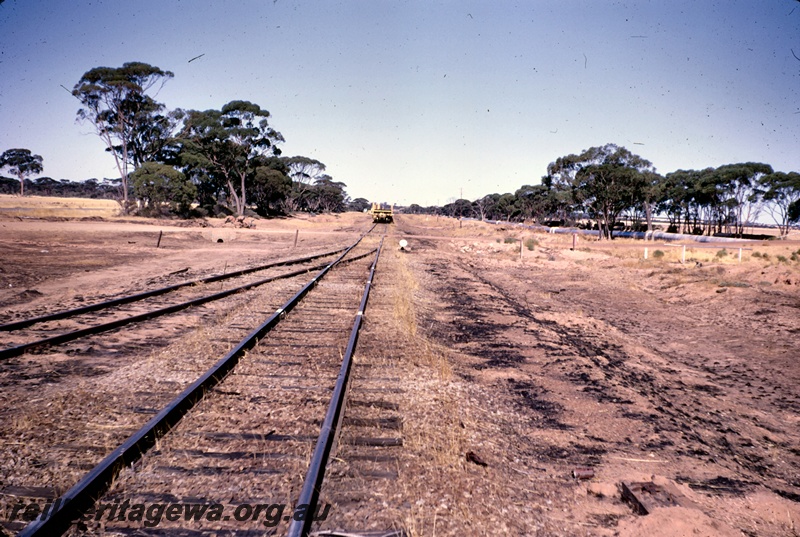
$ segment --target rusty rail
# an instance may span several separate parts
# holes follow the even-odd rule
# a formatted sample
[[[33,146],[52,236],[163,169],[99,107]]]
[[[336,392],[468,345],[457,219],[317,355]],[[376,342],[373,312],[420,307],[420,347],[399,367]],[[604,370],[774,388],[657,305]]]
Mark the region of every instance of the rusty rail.
[[[43,537],[60,535],[67,531],[74,520],[89,508],[105,493],[116,476],[123,468],[135,462],[172,428],[212,389],[217,385],[232,371],[246,351],[254,347],[262,337],[276,326],[332,268],[343,261],[345,256],[361,241],[365,233],[335,260],[327,265],[290,299],[213,366],[172,401],[146,424],[90,471],[53,504],[53,509],[46,519],[33,521],[17,537]]]
[[[346,404],[353,355],[358,341],[359,332],[368,300],[383,241],[382,239],[375,256],[356,316],[337,380],[331,399],[301,491],[296,506],[307,506],[306,513],[315,513],[328,461],[336,445]],[[289,537],[303,537],[307,536],[311,528],[313,516],[307,516],[303,521],[292,520],[287,533]]]
[[[280,266],[288,266],[314,260],[319,258],[333,255],[341,252],[347,248],[341,248],[333,251],[295,259],[280,261],[219,275],[193,280],[165,287],[81,307],[0,325],[0,331],[11,331],[21,329],[39,323],[66,318],[121,305],[168,293],[191,285],[210,283]]]

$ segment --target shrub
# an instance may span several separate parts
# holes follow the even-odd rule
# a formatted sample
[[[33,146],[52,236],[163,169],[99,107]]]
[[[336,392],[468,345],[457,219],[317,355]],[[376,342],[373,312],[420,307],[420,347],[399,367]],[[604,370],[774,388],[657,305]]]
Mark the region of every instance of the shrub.
[[[787,263],[788,261],[788,260],[785,256],[781,255],[777,255],[776,257],[779,262]]]
[[[510,244],[518,242],[517,241],[517,239],[512,237],[506,237],[504,240],[505,245],[506,244]]]
[[[728,254],[727,250],[723,248],[724,249],[720,250],[716,253],[716,257],[719,258],[723,258],[727,256]]]
[[[524,244],[526,248],[530,251],[534,251],[534,247],[538,245],[538,241],[537,240],[532,238],[527,238],[529,239],[526,239]]]
[[[753,257],[759,258],[763,256],[762,255],[760,252],[756,251],[755,250],[752,254],[752,258]]]
[[[655,250],[653,253],[653,257],[656,258],[660,258],[664,257],[665,253],[663,251],[659,250]]]

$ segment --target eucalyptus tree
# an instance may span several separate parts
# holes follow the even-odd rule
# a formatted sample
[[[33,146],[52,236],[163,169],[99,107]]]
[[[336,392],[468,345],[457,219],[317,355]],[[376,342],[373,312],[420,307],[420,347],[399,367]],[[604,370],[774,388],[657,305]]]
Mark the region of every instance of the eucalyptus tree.
[[[720,231],[725,220],[721,182],[721,175],[713,168],[707,168],[702,170],[677,170],[666,175],[664,183],[664,190],[661,202],[658,206],[659,210],[665,212],[670,220],[670,230],[696,234],[712,233],[715,228]]]
[[[497,203],[499,196],[498,194],[490,194],[482,197],[472,203],[473,210],[481,221],[491,218],[496,209]]]
[[[256,211],[260,216],[271,216],[282,213],[282,205],[291,191],[292,181],[287,174],[288,169],[283,161],[276,157],[257,157],[251,164],[247,178],[247,182]]]
[[[132,190],[141,203],[141,211],[156,216],[161,216],[163,208],[168,207],[174,212],[182,216],[188,216],[191,210],[191,204],[195,201],[197,194],[196,186],[180,171],[169,165],[153,162],[146,162],[131,174]]]
[[[645,172],[655,172],[650,162],[622,147],[611,143],[600,147],[592,147],[577,155],[573,154],[559,158],[548,166],[548,178],[556,187],[571,191],[574,202],[592,217],[597,220],[601,238],[613,238],[612,229],[617,217],[624,211],[638,202],[637,197],[646,181]]]
[[[20,148],[8,149],[0,155],[0,169],[6,169],[18,178],[20,183],[20,196],[24,196],[24,186],[25,178],[31,175],[42,173],[43,169],[43,158],[39,155],[32,154],[30,150]]]
[[[561,210],[564,208],[562,202],[561,197],[555,189],[551,188],[552,184],[543,180],[542,184],[534,185],[524,185],[515,192],[519,209],[523,218],[530,218],[539,223],[549,220],[567,220],[567,216],[568,210]]]
[[[647,231],[653,231],[653,216],[657,209],[658,204],[664,198],[666,187],[666,182],[665,177],[657,173],[653,170],[646,170],[643,174],[640,191],[636,197],[638,198],[645,216]]]
[[[284,205],[288,213],[307,208],[309,194],[312,190],[317,180],[322,176],[326,169],[326,165],[317,160],[303,156],[295,156],[291,157],[280,157],[288,169],[288,174],[292,181],[291,190],[284,200]]]
[[[760,213],[762,202],[759,179],[774,172],[769,164],[749,162],[719,166],[715,171],[722,197],[722,204],[727,213],[724,218],[725,223],[734,225],[734,232],[740,236],[744,233],[744,227],[746,223],[755,221]]]
[[[153,116],[163,110],[162,106],[146,93],[157,86],[162,87],[167,80],[173,77],[173,73],[142,62],[129,62],[118,68],[96,67],[86,72],[74,87],[72,93],[84,106],[77,112],[78,121],[91,123],[95,131],[112,154],[121,179],[123,212],[128,213],[128,185],[129,163],[135,168],[143,161],[134,159],[137,135],[152,122]]]
[[[370,209],[371,205],[368,199],[359,197],[350,201],[348,204],[348,210],[358,212],[362,212]]]
[[[791,224],[800,220],[800,174],[796,172],[775,172],[760,178],[759,183],[761,187],[766,208],[779,228],[781,237],[786,238]]]
[[[331,176],[324,174],[317,178],[310,192],[308,200],[308,207],[311,211],[330,212],[340,212],[344,210],[347,197],[344,188],[346,185],[342,182],[334,181]]]
[[[511,193],[506,193],[501,195],[500,195],[495,206],[496,216],[497,219],[503,219],[507,221],[516,220],[521,214],[517,197]]]
[[[472,203],[466,199],[455,199],[450,203],[445,204],[441,209],[443,215],[456,218],[467,217],[473,214],[473,210]]]
[[[257,166],[261,157],[277,156],[281,154],[277,144],[284,141],[283,135],[269,126],[270,113],[255,103],[238,100],[224,105],[221,110],[188,111],[184,120],[184,126],[178,136],[181,147],[180,159],[183,164],[199,172],[209,180],[226,185],[231,207],[237,214],[242,215],[247,207],[247,179]]]

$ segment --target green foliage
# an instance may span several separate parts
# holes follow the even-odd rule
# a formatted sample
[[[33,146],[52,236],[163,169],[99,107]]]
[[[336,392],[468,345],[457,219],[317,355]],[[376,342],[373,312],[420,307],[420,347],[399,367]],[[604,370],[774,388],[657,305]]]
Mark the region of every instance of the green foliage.
[[[652,163],[615,144],[607,144],[600,147],[592,147],[577,155],[573,154],[561,157],[549,165],[547,170],[549,179],[559,189],[571,192],[574,203],[591,217],[597,220],[601,237],[612,238],[612,227],[621,213],[636,204],[651,177],[646,172],[653,173]]]
[[[186,177],[183,173],[168,165],[151,162],[146,162],[130,176],[134,195],[140,199],[143,214],[154,216],[161,216],[165,207],[182,216],[188,216],[197,194],[197,189]]]
[[[777,172],[761,177],[760,185],[763,189],[763,198],[766,203],[766,208],[779,228],[782,237],[787,235],[791,224],[800,221],[800,174],[793,172],[788,173]]]
[[[307,205],[310,210],[314,212],[342,212],[346,206],[345,183],[335,181],[328,175],[323,175],[318,178],[308,194],[307,201]]]
[[[773,173],[771,165],[754,162],[747,162],[720,166],[713,173],[717,181],[718,194],[722,201],[719,210],[722,220],[726,226],[732,225],[732,231],[739,236],[743,235],[745,224],[756,217],[760,209],[762,191],[759,186],[761,179]]]
[[[781,255],[777,255],[776,258],[778,262],[787,263],[788,263],[788,259],[785,256]]]
[[[218,192],[226,190],[233,209],[239,215],[243,214],[247,205],[248,178],[254,179],[262,158],[280,155],[277,144],[285,140],[282,135],[268,125],[269,112],[252,102],[236,100],[224,105],[221,110],[191,111],[187,112],[184,126],[175,143],[179,146],[179,160],[195,180],[211,183],[204,187],[205,192]],[[273,183],[263,191],[260,200],[270,199],[269,204],[273,203],[271,196],[275,192]],[[262,173],[258,183],[265,186],[265,177]]]
[[[762,256],[761,252],[755,251],[750,255],[753,257],[757,258],[761,258]]]
[[[563,217],[569,212],[566,198],[555,190],[544,184],[538,185],[524,185],[514,193],[517,200],[516,205],[520,212],[521,217],[527,219],[533,219],[537,222],[541,222],[552,219],[553,216]]]
[[[43,169],[43,158],[39,155],[33,155],[29,149],[16,148],[7,150],[0,155],[0,169],[8,169],[8,171],[18,177],[20,184],[20,196],[24,195],[25,178],[31,175],[42,173]]]
[[[371,205],[367,199],[363,198],[357,198],[350,201],[348,205],[348,210],[352,211],[361,212],[370,209]]]
[[[25,193],[30,194],[59,197],[78,197],[98,199],[117,199],[119,190],[119,180],[106,179],[99,181],[94,178],[83,181],[72,181],[64,179],[58,180],[46,176],[31,180],[25,178]],[[14,194],[19,192],[19,181],[17,180],[0,176],[0,194]]]
[[[282,162],[276,158],[261,160],[248,177],[248,184],[252,194],[251,199],[256,206],[256,212],[262,216],[270,216],[280,213],[279,204],[291,191],[292,181],[286,174],[286,168]]]
[[[659,250],[655,250],[653,253],[653,258],[663,258],[665,254],[663,251]]]
[[[325,164],[317,160],[303,156],[295,156],[291,157],[281,157],[281,159],[288,170],[288,174],[292,181],[292,185],[289,193],[283,202],[286,212],[305,211],[311,211],[309,206],[313,201],[313,194],[315,183],[323,174],[326,168]],[[371,205],[368,203],[367,208]]]
[[[163,86],[167,79],[174,77],[173,73],[141,62],[129,62],[118,68],[96,67],[86,72],[74,87],[72,93],[84,106],[76,112],[79,120],[91,123],[106,146],[106,150],[113,154],[120,175],[123,192],[123,211],[128,209],[128,164],[138,167],[150,150],[154,151],[152,137],[157,135],[154,126],[163,124],[156,116],[163,110],[163,106],[147,95],[147,91],[159,83]]]
[[[525,240],[524,244],[526,248],[530,251],[533,251],[535,247],[539,244],[537,240],[532,238],[529,238]]]
[[[761,191],[760,182],[764,175],[773,172],[769,165],[758,163],[739,163],[701,170],[680,170],[666,175],[666,187],[663,198],[658,206],[659,210],[664,211],[670,219],[672,227],[677,228],[682,225],[683,231],[698,234],[709,234],[727,231],[742,235],[745,222],[754,218],[760,201]]]
[[[722,250],[717,251],[716,256],[718,258],[723,258],[727,256],[728,254],[727,250],[723,248]]]
[[[506,244],[512,244],[517,242],[518,240],[518,239],[511,237],[505,237],[503,242]]]
[[[787,210],[787,221],[790,223],[795,223],[800,222],[800,200],[795,201],[788,205]]]

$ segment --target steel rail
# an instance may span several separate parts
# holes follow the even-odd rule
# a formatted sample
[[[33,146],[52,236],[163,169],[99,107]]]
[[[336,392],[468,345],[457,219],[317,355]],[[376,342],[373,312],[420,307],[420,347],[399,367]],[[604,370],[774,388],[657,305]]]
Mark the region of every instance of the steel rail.
[[[377,250],[356,316],[337,380],[331,399],[296,506],[296,509],[306,505],[306,517],[301,521],[292,519],[287,533],[289,537],[306,537],[311,529],[325,473],[325,469],[338,439],[347,399],[352,360],[358,340],[359,333],[383,242],[383,238]]]
[[[210,283],[276,267],[297,264],[336,254],[341,252],[346,248],[342,248],[330,252],[294,259],[275,262],[268,264],[235,271],[230,273],[212,276],[181,283],[157,289],[72,309],[0,325],[0,331],[13,331],[39,323],[66,318],[77,315],[121,305],[168,293],[187,286],[206,283]]]
[[[241,286],[173,305],[109,322],[80,329],[43,339],[0,350],[0,361],[22,355],[27,351],[35,348],[63,343],[87,336],[101,333],[134,323],[141,322],[216,300],[221,299],[240,292],[281,279],[286,279],[324,268],[328,265],[322,264],[256,281]],[[371,251],[341,262],[350,262],[371,255]]]
[[[19,533],[17,537],[45,537],[61,535],[68,530],[74,520],[83,513],[108,490],[112,481],[123,468],[135,462],[188,413],[200,400],[232,371],[246,351],[254,347],[262,337],[276,326],[334,266],[342,262],[345,257],[374,226],[307,283],[290,299],[213,366],[180,394],[146,424],[90,471],[63,495],[55,501],[47,518],[34,521]]]

